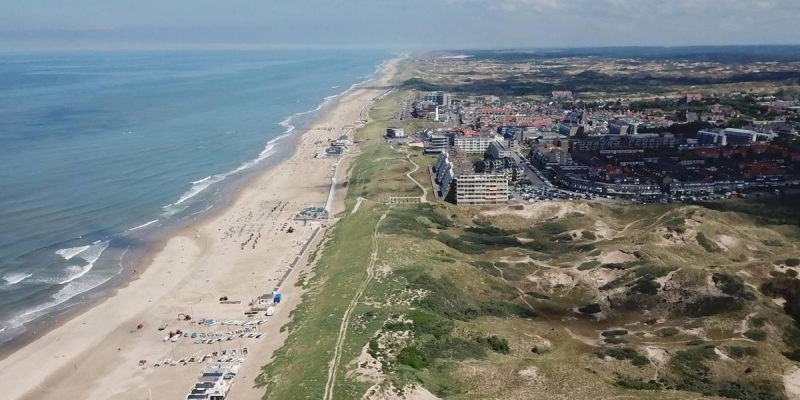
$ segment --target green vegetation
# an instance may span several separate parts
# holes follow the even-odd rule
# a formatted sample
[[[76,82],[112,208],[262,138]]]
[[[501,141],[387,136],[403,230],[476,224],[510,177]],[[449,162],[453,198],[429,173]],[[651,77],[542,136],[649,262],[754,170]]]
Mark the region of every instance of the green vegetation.
[[[699,245],[704,248],[707,252],[712,253],[717,253],[723,250],[716,243],[709,239],[707,237],[704,233],[698,231],[696,238]]]
[[[789,258],[784,261],[784,264],[790,267],[795,267],[800,266],[800,258]]]
[[[583,271],[590,270],[595,268],[601,264],[600,261],[594,260],[590,261],[588,261],[583,263],[579,266],[576,268],[580,271]]]
[[[598,357],[603,358],[606,356],[622,361],[629,360],[635,366],[642,367],[650,363],[649,359],[631,348],[611,348],[604,351],[598,352],[596,353]]]
[[[424,359],[422,354],[417,348],[412,346],[403,348],[396,356],[396,361],[400,364],[406,365],[412,368],[420,370],[425,368],[429,365],[428,361]]]
[[[627,271],[614,280],[600,287],[599,290],[611,290],[625,286],[629,286],[632,293],[655,294],[661,286],[655,279],[665,276],[670,273],[673,269],[668,267],[642,265],[638,263],[634,263],[629,267],[624,264],[615,264],[619,268]],[[602,267],[608,268],[607,264]]]
[[[678,390],[700,393],[704,395],[715,396],[737,399],[780,399],[784,398],[781,390],[773,383],[766,381],[749,382],[744,380],[734,381],[715,381],[712,372],[707,363],[709,361],[717,360],[718,358],[713,346],[704,345],[677,352],[668,363],[671,376],[668,382]]]
[[[759,355],[758,349],[754,347],[744,346],[729,346],[725,348],[725,349],[730,357],[736,359],[747,357],[755,357]]]
[[[765,331],[757,329],[750,329],[743,333],[744,336],[752,340],[757,341],[765,341],[767,338],[767,334]]]
[[[714,273],[712,276],[712,280],[719,289],[724,293],[728,295],[743,299],[750,300],[754,298],[753,294],[749,292],[742,279],[736,276],[720,273]]]
[[[614,330],[606,331],[602,332],[601,336],[606,337],[623,336],[628,334],[628,331],[623,329],[617,329],[619,330]]]
[[[640,378],[635,378],[619,376],[615,382],[616,385],[622,388],[632,390],[646,390],[653,391],[662,390],[662,385],[654,380],[651,380],[646,382]]]
[[[509,354],[510,350],[509,344],[507,340],[496,335],[491,335],[493,336],[476,338],[476,341],[480,344],[485,346],[498,353],[505,354]]]
[[[593,303],[579,308],[578,311],[585,314],[596,314],[601,312],[602,310],[600,305],[595,303]]]
[[[665,337],[665,338],[674,336],[680,333],[680,330],[676,328],[672,327],[666,327],[668,328],[663,328],[658,331],[659,336]]]

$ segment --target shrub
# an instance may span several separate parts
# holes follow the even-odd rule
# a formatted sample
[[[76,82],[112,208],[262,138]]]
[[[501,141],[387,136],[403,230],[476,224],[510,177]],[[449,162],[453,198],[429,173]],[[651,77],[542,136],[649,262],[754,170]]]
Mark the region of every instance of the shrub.
[[[667,328],[660,329],[658,332],[659,335],[666,338],[674,336],[680,333],[680,330],[676,328],[672,327],[665,327]]]
[[[621,344],[626,343],[626,340],[623,338],[614,336],[612,337],[608,337],[604,338],[604,342],[608,343],[609,344]]]
[[[755,317],[750,320],[750,325],[751,323],[753,327],[758,328],[762,328],[766,325],[767,319],[763,317]]]
[[[585,314],[596,314],[602,311],[601,307],[599,304],[593,303],[579,308],[578,311]]]
[[[600,263],[600,262],[596,260],[591,260],[593,261],[588,261],[583,263],[579,266],[576,268],[580,271],[584,271],[593,269],[601,264]]]
[[[720,273],[714,273],[712,276],[712,280],[719,289],[725,294],[744,299],[751,300],[755,297],[748,290],[742,279],[736,276]]]
[[[748,338],[755,341],[765,341],[767,337],[767,333],[765,331],[758,329],[751,329],[747,331],[743,333],[743,335]]]
[[[477,338],[476,341],[480,344],[488,347],[497,353],[506,354],[510,353],[510,347],[508,341],[504,338],[499,337],[494,335],[487,337]]]
[[[423,360],[448,359],[459,361],[470,359],[481,359],[486,357],[486,353],[484,347],[475,341],[466,339],[450,337],[445,339],[430,341],[421,346],[420,351]]]
[[[623,329],[618,329],[620,330],[611,330],[602,332],[601,336],[606,337],[623,336],[628,334],[628,331]]]
[[[422,370],[428,366],[428,361],[424,357],[422,353],[415,347],[411,346],[412,347],[406,347],[399,351],[396,357],[396,361],[400,364],[406,365],[410,367],[418,370]]]
[[[619,387],[630,390],[647,390],[654,391],[661,390],[662,388],[661,384],[655,380],[651,380],[647,382],[644,381],[640,378],[622,377],[618,377],[615,383]]]
[[[444,318],[437,318],[436,316],[420,310],[414,310],[407,314],[408,319],[413,320],[412,325],[414,332],[418,337],[427,334],[433,335],[436,339],[440,339],[450,334],[454,327],[454,323],[452,320]]]
[[[730,346],[725,348],[726,349],[730,357],[737,359],[745,357],[755,357],[759,355],[758,349],[754,347],[744,346]]]
[[[533,291],[529,292],[526,293],[526,294],[534,298],[544,300],[548,300],[551,298],[550,297],[544,294],[543,294]]]
[[[679,233],[684,233],[686,229],[685,226],[685,218],[678,218],[672,219],[667,221],[663,223],[664,227],[672,231]]]
[[[707,252],[712,253],[717,253],[723,250],[714,242],[707,237],[701,232],[699,232],[696,237],[696,239],[699,245],[704,248]]]
[[[685,314],[690,317],[701,317],[715,315],[726,312],[741,310],[742,305],[742,301],[736,298],[730,297],[703,297],[685,305]]]
[[[800,259],[798,258],[789,258],[784,261],[784,264],[790,267],[793,267],[800,266]]]
[[[480,226],[478,227],[471,227],[466,229],[466,232],[489,236],[510,236],[514,233],[503,229],[491,226]]]
[[[534,228],[548,235],[557,235],[565,232],[569,229],[565,225],[557,222],[547,222],[538,225]]]
[[[654,295],[658,293],[658,289],[661,289],[661,284],[653,280],[640,280],[630,288],[631,292],[637,292],[643,294]]]
[[[596,240],[597,238],[597,237],[593,232],[589,231],[582,231],[581,234],[583,239],[590,240]]]
[[[650,362],[648,358],[639,353],[633,349],[629,348],[623,348],[619,349],[606,349],[605,354],[611,357],[621,361],[630,360],[633,365],[641,367],[649,364]]]

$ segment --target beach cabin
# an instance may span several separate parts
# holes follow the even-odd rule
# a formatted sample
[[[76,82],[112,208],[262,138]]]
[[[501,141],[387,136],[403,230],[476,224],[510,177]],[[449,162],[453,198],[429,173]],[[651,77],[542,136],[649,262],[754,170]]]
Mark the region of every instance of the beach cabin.
[[[239,369],[239,363],[215,363],[205,367],[194,386],[186,396],[186,400],[224,400],[233,384]]]

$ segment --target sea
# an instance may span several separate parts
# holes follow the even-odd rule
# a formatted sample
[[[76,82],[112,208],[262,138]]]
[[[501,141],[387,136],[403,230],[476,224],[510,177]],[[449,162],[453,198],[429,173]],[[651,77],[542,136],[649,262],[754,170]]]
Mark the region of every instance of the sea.
[[[230,199],[230,193],[250,176],[289,156],[293,148],[293,137],[311,123],[334,99],[374,76],[382,63],[392,55],[378,51],[279,51],[216,52],[0,53],[0,343],[11,344],[13,339],[107,293],[119,283],[126,268],[134,268],[146,249],[173,229],[218,208]]]

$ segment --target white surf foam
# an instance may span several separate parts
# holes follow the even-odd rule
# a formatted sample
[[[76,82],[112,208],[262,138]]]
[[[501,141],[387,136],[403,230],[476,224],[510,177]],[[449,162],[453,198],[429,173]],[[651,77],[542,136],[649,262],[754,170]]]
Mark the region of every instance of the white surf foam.
[[[189,190],[180,196],[177,201],[161,208],[165,211],[161,215],[164,217],[169,217],[188,208],[188,206],[179,207],[185,202],[201,193],[211,186],[222,181],[229,176],[253,167],[257,165],[265,159],[274,154],[274,149],[277,142],[290,136],[296,128],[292,123],[295,118],[317,112],[321,110],[332,101],[337,98],[346,95],[360,86],[368,82],[374,75],[366,77],[364,81],[351,85],[348,89],[341,93],[324,98],[322,103],[312,110],[297,113],[283,120],[278,124],[285,128],[284,133],[274,139],[270,140],[256,158],[246,161],[235,169],[231,171],[224,173],[212,175],[193,182]],[[375,74],[382,68],[383,63],[376,70]]]
[[[156,223],[160,220],[157,219],[156,220],[150,221],[144,224],[131,228],[126,231],[127,232],[135,231],[146,227]]]
[[[6,286],[11,286],[19,283],[32,276],[32,274],[17,273],[14,273],[6,275],[1,278],[6,281]]]
[[[64,307],[57,307],[67,301],[99,286],[111,279],[114,275],[97,279],[87,279],[69,282],[52,296],[52,300],[39,305],[15,316],[9,320],[9,326],[16,328],[39,317],[44,315],[49,312],[56,311]]]
[[[87,274],[93,267],[95,263],[108,246],[110,242],[106,241],[100,241],[90,246],[84,251],[80,253],[80,258],[87,262],[87,265],[81,266],[71,266],[67,268],[68,276],[58,284],[67,284]]]
[[[68,248],[57,250],[55,253],[60,256],[66,260],[69,260],[74,257],[78,255],[89,248],[91,246],[85,245],[87,246],[82,246],[78,247]]]

